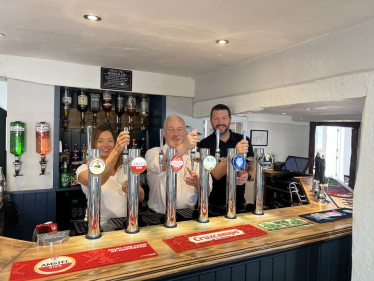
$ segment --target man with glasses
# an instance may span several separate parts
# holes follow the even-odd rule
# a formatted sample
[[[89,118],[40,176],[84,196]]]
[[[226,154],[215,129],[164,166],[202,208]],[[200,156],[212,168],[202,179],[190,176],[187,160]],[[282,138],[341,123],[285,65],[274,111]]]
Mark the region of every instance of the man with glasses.
[[[159,147],[155,147],[148,150],[145,156],[147,163],[147,179],[149,187],[149,195],[148,206],[153,212],[164,214],[166,205],[166,164],[163,164],[162,171],[160,174],[159,153],[160,149]],[[169,115],[164,122],[164,136],[166,144],[162,146],[163,153],[166,153],[167,148],[177,148],[177,154],[182,157],[184,164],[191,163],[190,157],[191,148],[197,145],[198,139],[196,130],[186,135],[185,123],[183,119],[177,115]],[[185,208],[194,209],[197,201],[199,186],[199,179],[198,172],[199,164],[196,162],[194,166],[194,171],[191,170],[190,165],[188,165],[179,171],[177,178],[177,209],[181,209]],[[198,153],[195,154],[198,158]],[[164,158],[166,160],[166,154]]]

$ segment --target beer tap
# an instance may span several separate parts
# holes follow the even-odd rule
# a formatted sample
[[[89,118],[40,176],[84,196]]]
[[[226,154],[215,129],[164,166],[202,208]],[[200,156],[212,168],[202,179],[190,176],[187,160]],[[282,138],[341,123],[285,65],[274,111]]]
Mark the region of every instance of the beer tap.
[[[229,219],[236,219],[236,185],[237,171],[242,170],[245,164],[245,160],[243,156],[237,154],[237,148],[228,148],[227,161],[227,170],[226,193],[226,197],[227,201],[226,208],[226,213],[225,217]]]
[[[173,148],[174,149],[167,149],[167,153],[166,176],[166,203],[165,218],[165,222],[164,226],[168,228],[173,228],[177,226],[176,221],[177,185],[177,172],[183,168],[184,163],[182,157],[177,155],[177,149]]]
[[[248,165],[252,165],[254,162],[254,157],[247,157],[247,153],[244,153],[243,156],[245,160],[245,164],[243,170],[247,171],[248,169]],[[247,138],[247,132],[245,129],[243,132],[243,139],[246,140]]]
[[[160,140],[160,146],[159,157],[160,173],[162,172],[162,167],[164,163],[165,159],[164,158],[164,153],[162,149],[163,145],[163,137],[164,129],[160,129],[160,136],[159,134]]]
[[[216,133],[216,145],[215,156],[217,164],[218,166],[218,163],[223,161],[227,161],[226,157],[220,157],[220,151],[219,147],[220,137],[220,132],[217,128]]]
[[[125,232],[129,234],[139,233],[138,221],[139,205],[139,194],[140,174],[145,171],[147,165],[145,159],[140,156],[141,152],[140,149],[129,149],[129,156],[128,177],[127,208],[127,216],[125,228]]]
[[[273,163],[273,157],[269,157],[271,156],[265,154],[263,148],[259,148],[255,149],[256,170],[255,185],[255,193],[256,207],[254,213],[256,215],[263,215],[263,193],[264,187],[263,174],[263,170],[269,168]]]
[[[129,155],[128,146],[126,145],[123,151],[123,161],[124,173],[126,176],[128,171]],[[128,131],[128,127],[124,127],[124,131]]]
[[[209,174],[215,167],[217,163],[216,158],[210,155],[210,149],[206,148],[200,148],[200,166],[199,171],[200,183],[200,187],[198,201],[198,217],[197,221],[201,223],[205,223],[209,222],[208,213],[208,205],[209,183]]]

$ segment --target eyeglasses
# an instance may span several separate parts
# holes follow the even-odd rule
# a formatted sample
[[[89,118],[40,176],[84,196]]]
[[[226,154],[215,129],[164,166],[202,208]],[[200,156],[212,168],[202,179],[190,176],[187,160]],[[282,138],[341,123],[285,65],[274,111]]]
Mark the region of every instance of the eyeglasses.
[[[178,133],[182,133],[184,132],[184,128],[178,127],[180,128],[167,128],[167,132],[169,133],[173,133],[177,132]]]

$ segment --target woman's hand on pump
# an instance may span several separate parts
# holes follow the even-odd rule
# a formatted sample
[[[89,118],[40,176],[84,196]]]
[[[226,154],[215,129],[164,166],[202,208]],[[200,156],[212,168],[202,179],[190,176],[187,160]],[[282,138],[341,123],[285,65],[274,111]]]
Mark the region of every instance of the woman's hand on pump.
[[[123,149],[124,151],[125,146],[130,144],[130,136],[129,131],[122,131],[117,138],[117,141],[115,146],[115,150],[118,152],[122,153]]]

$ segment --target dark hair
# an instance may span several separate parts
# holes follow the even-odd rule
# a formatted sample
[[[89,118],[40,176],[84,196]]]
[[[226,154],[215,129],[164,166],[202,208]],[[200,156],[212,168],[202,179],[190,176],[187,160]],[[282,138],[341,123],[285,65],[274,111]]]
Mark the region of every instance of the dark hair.
[[[210,118],[212,118],[213,111],[216,110],[227,110],[230,118],[231,118],[231,113],[229,107],[225,106],[227,105],[222,104],[218,104],[214,106],[211,111]]]
[[[114,142],[114,147],[116,144],[117,138],[114,131],[113,130],[110,126],[103,125],[99,125],[93,130],[92,135],[92,149],[94,149],[96,148],[99,137],[102,132],[108,131],[112,134]],[[122,163],[122,156],[123,155],[119,156],[115,165],[114,169],[118,169]],[[85,154],[84,158],[83,163],[86,163],[87,148]]]

